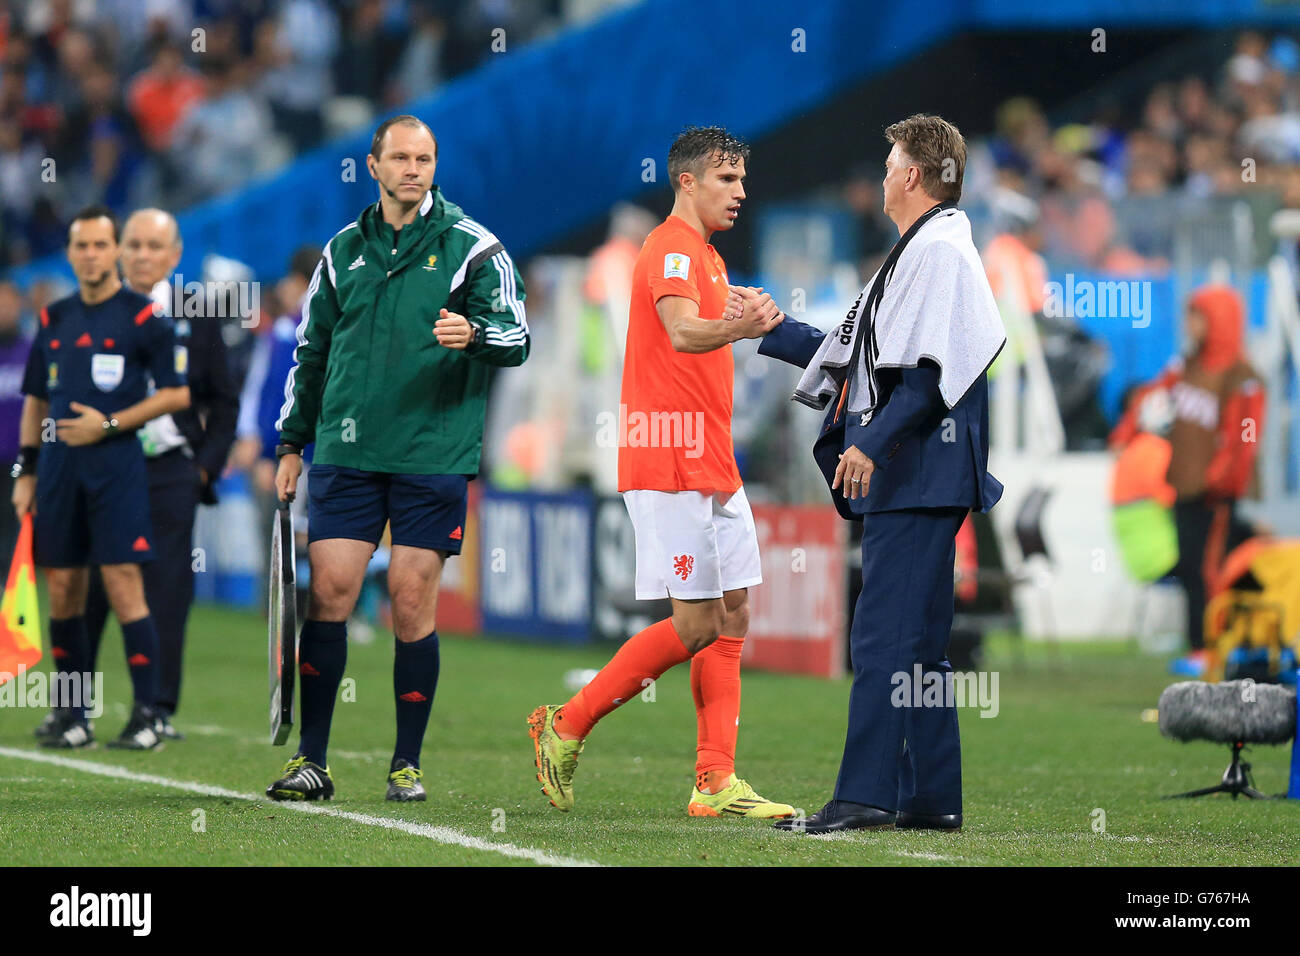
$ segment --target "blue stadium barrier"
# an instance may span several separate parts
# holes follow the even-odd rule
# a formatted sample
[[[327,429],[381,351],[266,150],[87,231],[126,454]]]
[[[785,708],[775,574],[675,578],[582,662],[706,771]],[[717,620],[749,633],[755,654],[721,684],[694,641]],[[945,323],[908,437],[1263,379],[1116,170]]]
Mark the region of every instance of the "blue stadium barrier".
[[[1089,315],[1076,317],[1076,321],[1083,330],[1105,342],[1111,350],[1112,366],[1101,382],[1100,395],[1103,410],[1110,422],[1116,421],[1121,411],[1120,402],[1127,387],[1153,379],[1179,351],[1184,301],[1178,301],[1176,283],[1171,276],[1137,280],[1148,283],[1151,310],[1150,325],[1135,327],[1132,316]],[[1267,274],[1261,271],[1252,274],[1245,288],[1239,288],[1246,301],[1248,328],[1259,328],[1264,325],[1267,297]],[[1103,274],[1073,271],[1076,288],[1083,283],[1110,283],[1129,280]],[[1182,290],[1184,295],[1208,281],[1208,276],[1202,275]],[[1050,280],[1065,285],[1067,275],[1053,273]]]
[[[1053,0],[1049,4],[1038,0],[971,0],[968,9],[969,23],[984,28],[1058,29],[1073,26],[1092,28],[1139,27],[1192,27],[1217,28],[1283,26],[1295,24],[1300,18],[1300,12],[1294,5],[1262,0],[1144,0],[1141,4],[1128,0]]]
[[[1297,732],[1292,745],[1292,752],[1287,793],[1287,797],[1293,799],[1300,799],[1300,694],[1297,694]]]
[[[486,486],[479,504],[479,591],[483,633],[535,638],[551,641],[582,642],[589,639],[592,623],[593,496],[588,492],[509,492]]]
[[[215,509],[199,508],[194,545],[201,564],[196,565],[195,599],[246,608],[257,607],[261,599],[258,578],[263,572],[261,561],[267,545],[262,536],[262,530],[248,477],[243,472],[235,472],[218,479],[217,489],[220,500]]]

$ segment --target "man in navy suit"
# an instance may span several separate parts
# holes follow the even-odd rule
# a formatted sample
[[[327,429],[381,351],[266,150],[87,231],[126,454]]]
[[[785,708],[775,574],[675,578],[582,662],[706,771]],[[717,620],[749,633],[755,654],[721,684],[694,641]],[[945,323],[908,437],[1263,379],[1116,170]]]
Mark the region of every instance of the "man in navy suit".
[[[916,116],[890,127],[885,136],[893,144],[884,179],[885,211],[899,228],[900,240],[841,326],[826,334],[788,317],[764,337],[759,352],[807,368],[795,398],[828,410],[814,453],[842,517],[863,521],[863,587],[854,612],[851,640],[853,678],[846,745],[833,799],[810,818],[781,821],[776,828],[817,834],[852,829],[925,828],[956,830],[962,823],[960,745],[947,648],[952,619],[956,534],[970,510],[987,511],[1001,498],[1002,485],[987,472],[989,416],[986,370],[1006,340],[964,216],[958,209],[966,147],[957,129],[936,116]],[[924,695],[912,692],[918,664],[924,686],[939,685],[945,692]],[[743,310],[757,290],[734,289]]]

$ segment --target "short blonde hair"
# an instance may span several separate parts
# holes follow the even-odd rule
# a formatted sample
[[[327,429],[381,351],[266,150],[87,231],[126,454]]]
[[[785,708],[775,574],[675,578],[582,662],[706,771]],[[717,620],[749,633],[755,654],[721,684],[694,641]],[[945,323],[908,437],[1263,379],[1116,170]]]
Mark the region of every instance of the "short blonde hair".
[[[887,141],[898,146],[921,171],[921,184],[926,193],[941,202],[960,200],[966,160],[966,147],[964,139],[957,127],[940,117],[929,114],[916,114],[887,127],[885,134]]]

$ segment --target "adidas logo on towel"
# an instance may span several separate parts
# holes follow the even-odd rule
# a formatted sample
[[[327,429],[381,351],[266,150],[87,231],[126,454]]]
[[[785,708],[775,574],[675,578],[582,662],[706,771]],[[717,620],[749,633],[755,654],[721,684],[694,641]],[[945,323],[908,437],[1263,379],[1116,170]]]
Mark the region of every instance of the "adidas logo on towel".
[[[365,265],[364,256],[360,254],[352,263],[349,267],[349,271],[352,271]]]

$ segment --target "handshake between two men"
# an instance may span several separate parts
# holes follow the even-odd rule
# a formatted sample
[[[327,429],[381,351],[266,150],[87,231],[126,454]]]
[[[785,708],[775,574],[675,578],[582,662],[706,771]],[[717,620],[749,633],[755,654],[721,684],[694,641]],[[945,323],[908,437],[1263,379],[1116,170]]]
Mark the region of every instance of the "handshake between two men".
[[[739,338],[760,338],[770,332],[786,318],[769,294],[761,288],[730,285],[723,316],[724,320],[742,322],[745,326]],[[831,490],[842,488],[846,498],[855,499],[867,496],[875,463],[855,446],[850,446],[840,456]]]

